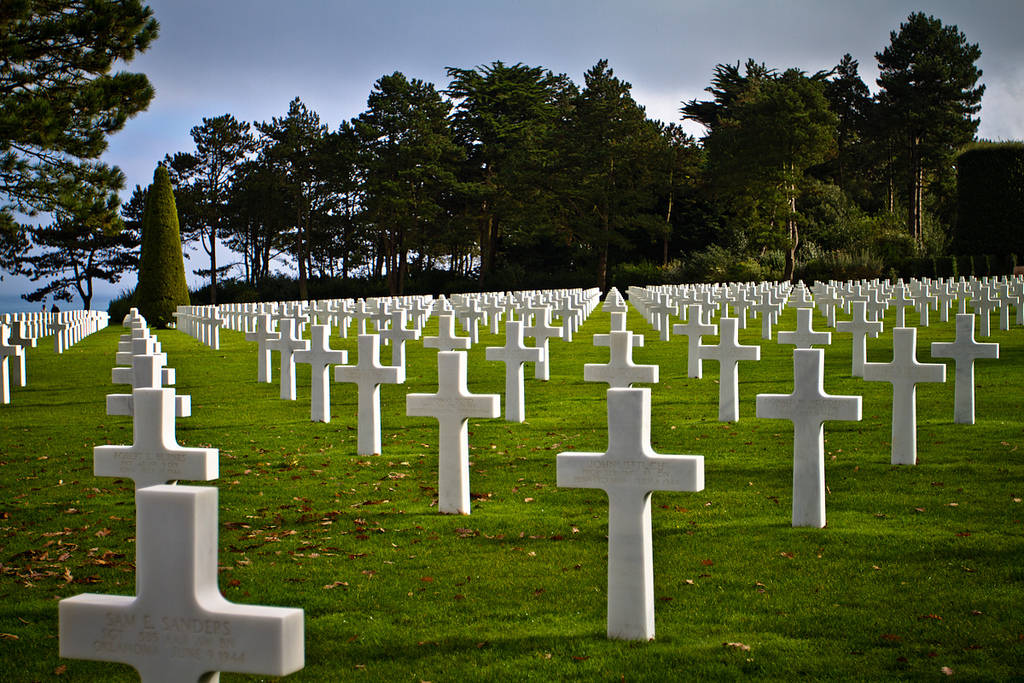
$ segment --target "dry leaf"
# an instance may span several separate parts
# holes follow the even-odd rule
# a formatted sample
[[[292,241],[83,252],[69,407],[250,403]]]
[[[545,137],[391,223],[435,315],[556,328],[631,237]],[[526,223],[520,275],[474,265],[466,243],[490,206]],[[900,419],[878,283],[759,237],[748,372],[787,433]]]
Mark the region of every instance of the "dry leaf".
[[[951,676],[955,673],[954,672],[951,668],[947,666],[943,666],[940,670],[942,674],[947,676]]]
[[[751,647],[747,645],[740,642],[728,642],[723,644],[723,646],[743,651],[750,651]]]

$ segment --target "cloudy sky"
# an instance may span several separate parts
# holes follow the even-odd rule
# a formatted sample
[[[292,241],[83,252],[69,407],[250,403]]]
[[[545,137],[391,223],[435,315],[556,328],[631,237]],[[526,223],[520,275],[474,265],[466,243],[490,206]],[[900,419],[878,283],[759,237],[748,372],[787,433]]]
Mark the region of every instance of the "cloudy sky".
[[[755,59],[777,69],[796,67],[809,72],[832,68],[847,51],[860,62],[862,79],[875,91],[876,54],[889,43],[889,35],[913,11],[925,11],[958,28],[982,48],[984,95],[979,136],[995,140],[1024,139],[1024,2],[1017,0],[749,0],[294,0],[149,0],[162,31],[152,47],[126,67],[146,74],[157,90],[153,104],[111,139],[105,160],[125,170],[128,189],[150,183],[155,165],[167,154],[194,149],[188,131],[203,118],[229,113],[244,121],[266,121],[286,113],[289,101],[298,96],[332,128],[362,112],[375,79],[396,71],[446,87],[445,67],[471,68],[498,60],[544,67],[582,83],[584,71],[606,57],[617,76],[632,83],[634,97],[653,118],[677,122],[680,101],[703,97],[715,64]],[[39,307],[15,300],[25,282],[6,276],[0,306],[6,310],[33,310]],[[108,295],[135,286],[126,279],[97,296],[93,308],[105,308]],[[194,258],[185,269],[202,267]]]

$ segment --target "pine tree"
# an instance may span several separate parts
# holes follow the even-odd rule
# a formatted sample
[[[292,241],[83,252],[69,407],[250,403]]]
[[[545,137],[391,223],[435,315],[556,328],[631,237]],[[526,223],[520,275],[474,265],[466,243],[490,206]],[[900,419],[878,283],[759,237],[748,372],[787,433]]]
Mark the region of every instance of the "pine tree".
[[[154,180],[147,192],[146,205],[142,221],[142,236],[138,283],[135,294],[135,305],[150,324],[156,327],[166,327],[174,320],[173,315],[178,305],[189,305],[190,301],[186,282],[178,217],[168,171],[162,166],[158,166],[154,174]]]

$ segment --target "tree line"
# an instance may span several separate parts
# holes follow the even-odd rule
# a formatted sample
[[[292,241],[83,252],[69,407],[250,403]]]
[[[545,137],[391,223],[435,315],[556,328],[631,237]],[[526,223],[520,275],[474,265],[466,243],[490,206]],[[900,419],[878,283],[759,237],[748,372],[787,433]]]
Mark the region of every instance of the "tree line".
[[[678,124],[652,120],[605,59],[586,71],[581,85],[544,67],[497,62],[472,68],[448,68],[445,88],[395,72],[374,82],[363,112],[332,130],[297,97],[284,115],[264,122],[244,122],[229,113],[205,118],[191,130],[194,149],[169,153],[163,161],[173,183],[184,241],[201,245],[212,303],[222,280],[233,276],[255,290],[284,263],[297,271],[297,297],[308,298],[311,279],[362,279],[385,283],[389,294],[422,291],[428,282],[471,281],[484,290],[575,284],[606,288],[618,276],[735,279],[796,278],[811,264],[841,254],[850,262],[888,263],[911,255],[946,253],[956,210],[955,153],[976,136],[981,96],[980,48],[954,26],[917,12],[890,33],[890,43],[875,55],[880,72],[874,96],[859,74],[859,63],[848,53],[831,70],[809,73],[797,68],[780,69],[752,60],[716,66],[705,98],[681,102],[680,117],[704,126],[700,141],[686,134]],[[145,191],[138,187],[121,209],[123,251],[130,250],[145,207]],[[76,207],[62,209],[55,224],[86,225]],[[52,271],[29,259],[21,267],[38,274]],[[41,229],[32,235],[40,246],[55,243]],[[225,265],[225,245],[242,260]],[[71,253],[64,241],[53,250]]]

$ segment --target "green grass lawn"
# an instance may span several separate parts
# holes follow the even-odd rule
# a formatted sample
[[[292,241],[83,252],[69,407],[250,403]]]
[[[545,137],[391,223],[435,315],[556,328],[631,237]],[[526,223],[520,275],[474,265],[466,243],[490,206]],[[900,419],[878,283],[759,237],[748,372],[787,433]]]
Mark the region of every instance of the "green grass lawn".
[[[787,422],[754,418],[755,395],[792,390],[791,347],[761,341],[759,322],[740,332],[742,343],[762,345],[762,361],[740,363],[740,422],[717,422],[718,363],[705,362],[703,380],[686,379],[685,337],[663,343],[632,308],[629,327],[647,338],[634,361],[660,364],[661,383],[652,386],[652,444],[659,453],[704,455],[707,489],[697,493],[654,493],[653,514],[657,638],[651,642],[616,642],[605,639],[607,501],[603,491],[556,488],[555,456],[559,451],[606,449],[606,385],[582,382],[582,364],[607,361],[608,349],[591,346],[591,334],[608,330],[609,316],[596,310],[571,344],[553,340],[550,381],[526,380],[526,424],[470,420],[472,515],[447,517],[436,513],[437,422],[405,416],[405,393],[436,391],[436,351],[409,343],[406,384],[382,386],[383,455],[356,457],[356,386],[333,384],[331,423],[309,422],[309,369],[299,366],[299,401],[279,401],[277,384],[257,384],[255,346],[238,333],[224,332],[217,352],[174,330],[157,333],[181,392],[192,396],[192,417],[177,420],[178,443],[220,449],[220,479],[206,484],[219,487],[220,588],[230,601],[305,609],[306,668],[287,680],[669,680],[809,677],[843,679],[940,678],[945,669],[964,679],[1024,678],[1024,331],[992,332],[1002,359],[977,362],[977,425],[953,425],[952,364],[945,383],[918,386],[918,466],[889,465],[891,385],[850,378],[850,335],[835,334],[826,354],[826,392],[863,395],[863,422],[826,423],[827,529],[791,528],[792,426]],[[134,508],[132,482],[92,476],[92,446],[132,442],[131,418],[106,416],[104,395],[125,390],[109,382],[121,328],[111,326],[56,357],[48,340],[28,352],[28,380],[0,410],[0,680],[133,680],[129,666],[58,658],[57,600],[84,592],[134,594]],[[475,393],[503,393],[504,365],[484,360],[484,348],[504,341],[482,329],[480,343],[469,352],[469,389]],[[919,329],[918,359],[930,361],[930,342],[954,339],[953,322]],[[869,341],[869,361],[891,360],[888,337]],[[795,312],[787,310],[780,327],[795,327]],[[333,343],[355,351],[355,337]],[[223,673],[224,681],[259,679]]]

